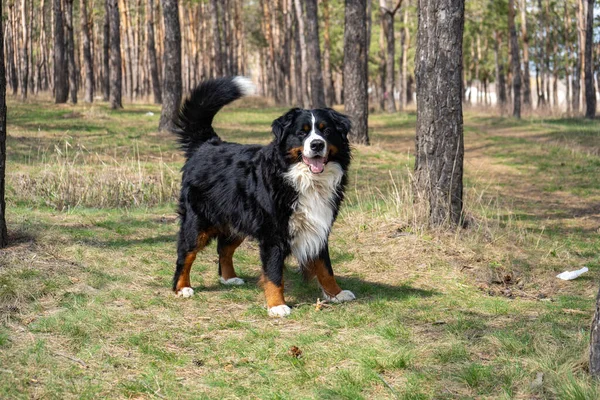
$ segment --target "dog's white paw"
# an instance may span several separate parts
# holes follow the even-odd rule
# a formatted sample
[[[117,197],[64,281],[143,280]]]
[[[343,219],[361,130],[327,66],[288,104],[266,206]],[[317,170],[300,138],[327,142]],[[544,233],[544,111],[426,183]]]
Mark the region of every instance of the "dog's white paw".
[[[221,284],[226,285],[232,285],[237,286],[246,284],[244,283],[246,282],[242,279],[238,277],[236,277],[228,279],[227,280],[222,277],[220,277],[219,280]]]
[[[278,306],[272,307],[268,309],[268,312],[269,316],[274,317],[285,317],[291,314],[291,308],[286,305],[280,305]]]
[[[185,287],[176,293],[178,297],[188,298],[193,296],[194,292],[194,290],[190,287]]]
[[[351,291],[347,290],[343,290],[335,296],[329,296],[328,294],[324,293],[323,294],[325,300],[335,303],[339,303],[349,301],[355,300],[357,298],[356,297]]]

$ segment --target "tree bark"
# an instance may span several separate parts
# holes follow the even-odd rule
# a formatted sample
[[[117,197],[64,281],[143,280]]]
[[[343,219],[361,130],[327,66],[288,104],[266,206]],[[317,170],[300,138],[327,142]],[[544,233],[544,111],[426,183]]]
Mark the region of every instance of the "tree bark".
[[[343,84],[344,90],[344,100],[345,112],[350,118],[353,124],[350,134],[351,141],[358,144],[369,144],[368,127],[368,70],[367,47],[367,17],[366,12],[367,0],[345,0],[344,57],[344,80]]]
[[[172,122],[173,118],[179,109],[182,93],[182,74],[181,51],[181,37],[178,7],[178,0],[161,0],[162,5],[165,31],[164,42],[164,52],[163,101],[159,126],[159,130],[167,130],[172,128]]]
[[[307,35],[307,52],[308,58],[312,61],[308,64],[310,69],[312,108],[321,108],[325,107],[325,99],[321,65],[321,57],[319,41],[318,23],[317,0],[305,0],[306,7]]]
[[[407,71],[408,51],[410,40],[410,32],[408,26],[408,10],[405,9],[403,15],[403,27],[401,35],[401,44],[400,67],[399,92],[399,109],[402,110],[405,108],[408,102],[407,99]]]
[[[103,79],[103,101],[109,101],[110,97],[110,32],[110,13],[109,4],[110,0],[105,0],[104,4],[105,6],[105,15],[103,27],[103,68],[104,72]]]
[[[303,108],[309,108],[310,106],[308,82],[309,71],[308,70],[308,62],[305,27],[304,22],[306,18],[302,8],[302,0],[295,0],[295,5],[297,28],[298,41],[300,49],[300,53],[301,57],[300,61],[302,76],[302,86],[303,90],[302,103]]]
[[[63,18],[63,12],[61,6],[61,0],[53,0],[54,22],[54,76],[55,98],[55,103],[66,103],[68,98],[69,92],[67,76],[68,70],[66,57],[64,31]]]
[[[532,101],[531,94],[531,89],[529,67],[529,41],[527,27],[527,21],[526,0],[521,0],[521,27],[523,47],[523,105],[526,110],[530,110]]]
[[[21,15],[22,37],[21,60],[21,94],[22,100],[27,99],[28,89],[29,70],[28,47],[28,41],[27,13],[27,4],[26,0],[21,0]]]
[[[85,90],[84,101],[88,103],[92,103],[94,94],[94,80],[93,61],[91,53],[91,43],[90,32],[88,23],[87,8],[87,0],[80,0],[80,15],[83,51],[83,57],[85,73]]]
[[[8,243],[8,238],[5,213],[6,213],[5,194],[5,178],[6,156],[6,116],[7,112],[6,103],[6,79],[4,53],[4,46],[0,46],[0,51],[0,248],[6,247]],[[4,43],[4,30],[2,29],[0,23],[0,43]],[[0,3],[0,15],[3,15],[1,1]]]
[[[73,0],[64,0],[65,10],[65,23],[67,31],[66,43],[67,49],[68,71],[70,95],[73,104],[77,104],[78,74],[75,60],[74,43],[73,18]]]
[[[495,30],[495,48],[494,46],[495,53],[496,75],[496,84],[497,102],[500,109],[503,114],[505,109],[507,100],[506,91],[506,86],[504,70],[504,65],[501,64],[500,48],[501,46],[501,38],[499,32]]]
[[[436,226],[461,223],[463,203],[463,156],[464,152],[463,135],[462,90],[462,40],[464,24],[464,0],[420,0],[419,5],[416,65],[417,97],[417,112],[415,178],[415,196],[417,201],[427,201],[429,205],[429,223]]]
[[[333,83],[331,60],[331,50],[330,27],[330,13],[329,0],[322,0],[324,27],[324,45],[323,58],[324,76],[323,74],[324,84],[325,100],[328,106],[332,106],[335,102],[335,91]]]
[[[588,4],[587,11],[586,34],[585,45],[585,87],[586,109],[586,118],[592,119],[595,118],[596,110],[596,94],[594,82],[594,77],[592,53],[593,47],[593,27],[594,21],[593,17],[595,0],[587,0]]]
[[[519,56],[519,50],[515,25],[514,4],[514,0],[509,0],[508,21],[511,45],[511,58],[513,81],[513,117],[517,118],[521,118],[521,70]]]
[[[7,20],[7,36],[5,41],[7,49],[6,60],[7,65],[10,78],[11,87],[13,96],[17,94],[19,85],[17,69],[15,61],[15,57],[16,47],[15,48],[13,37],[16,33],[14,32],[13,25]],[[13,14],[11,9],[15,7],[9,4],[9,16]]]
[[[380,0],[380,10],[382,14],[381,23],[382,21],[382,27],[386,41],[386,49],[385,53],[386,57],[385,92],[385,110],[390,113],[396,112],[396,107],[394,95],[395,89],[395,44],[394,21],[395,15],[401,6],[402,0],[399,1],[396,7],[392,10],[389,9],[387,5],[387,0]]]
[[[155,45],[154,22],[154,0],[147,0],[146,7],[146,12],[147,24],[146,28],[147,32],[147,48],[152,86],[154,99],[155,104],[162,104],[162,94],[158,70],[158,65]]]
[[[110,19],[109,23],[110,27],[110,103],[112,109],[116,109],[123,108],[122,103],[122,64],[120,30],[120,18],[118,0],[106,0],[109,4],[109,15]]]
[[[213,65],[215,77],[219,77],[223,75],[223,62],[222,57],[221,38],[219,28],[218,0],[210,0],[211,25],[212,25],[214,44],[213,42],[214,60]]]

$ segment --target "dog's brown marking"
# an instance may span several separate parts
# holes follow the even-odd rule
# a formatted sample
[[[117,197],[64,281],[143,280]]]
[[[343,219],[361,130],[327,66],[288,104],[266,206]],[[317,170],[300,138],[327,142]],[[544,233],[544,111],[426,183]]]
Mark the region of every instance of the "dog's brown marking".
[[[289,150],[288,151],[288,156],[289,156],[291,160],[299,160],[301,156],[303,149],[302,147],[297,147]]]
[[[339,150],[336,146],[332,145],[329,145],[329,155],[334,156],[339,152]]]
[[[330,274],[325,265],[324,260],[316,260],[309,263],[308,268],[308,277],[316,276],[319,283],[322,288],[327,295],[334,297],[339,294],[342,290],[337,283],[333,274]]]
[[[284,289],[284,284],[282,278],[281,286],[278,286],[272,282],[263,274],[261,281],[263,287],[268,308],[270,308],[281,305],[285,305],[284,295],[283,297]]]
[[[218,232],[213,228],[207,230],[202,232],[198,235],[197,242],[197,247],[192,251],[187,254],[184,262],[183,269],[178,279],[175,292],[177,293],[181,290],[186,287],[191,287],[190,274],[191,268],[194,261],[198,252],[202,250],[208,243]]]
[[[222,278],[226,280],[237,277],[233,265],[233,260],[232,258],[235,251],[244,240],[244,238],[241,238],[227,245],[222,247],[219,252],[219,256],[220,274]]]

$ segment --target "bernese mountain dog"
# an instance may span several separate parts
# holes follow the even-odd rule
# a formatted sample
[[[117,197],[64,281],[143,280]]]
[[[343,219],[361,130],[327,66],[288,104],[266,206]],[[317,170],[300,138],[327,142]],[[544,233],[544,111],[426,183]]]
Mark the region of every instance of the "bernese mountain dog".
[[[290,308],[285,304],[283,273],[285,258],[294,255],[306,279],[317,277],[325,299],[336,303],[355,299],[354,293],[339,287],[334,277],[328,247],[328,237],[343,198],[351,156],[348,135],[351,125],[347,117],[329,108],[308,110],[293,108],[272,123],[273,141],[265,146],[224,142],[215,132],[212,126],[213,118],[222,107],[243,96],[253,93],[255,87],[249,79],[238,76],[205,81],[192,91],[190,96],[182,105],[174,123],[174,129],[185,155],[179,204],[180,226],[176,267],[172,288],[178,296],[189,297],[193,295],[190,279],[190,270],[198,251],[202,250],[212,239],[217,238],[220,282],[226,285],[241,285],[245,282],[235,274],[232,259],[235,250],[247,236],[256,239],[259,244],[263,273],[261,279],[270,316],[284,317],[290,314]]]

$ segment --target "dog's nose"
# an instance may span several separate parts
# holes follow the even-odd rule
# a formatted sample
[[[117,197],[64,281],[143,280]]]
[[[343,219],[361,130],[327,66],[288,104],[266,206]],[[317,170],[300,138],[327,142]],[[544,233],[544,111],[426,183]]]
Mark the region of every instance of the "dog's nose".
[[[324,141],[319,140],[315,140],[311,142],[310,145],[311,150],[315,152],[319,152],[323,150],[325,146],[325,145]]]

